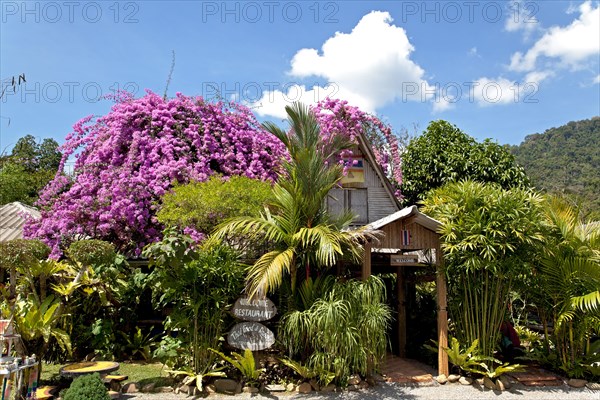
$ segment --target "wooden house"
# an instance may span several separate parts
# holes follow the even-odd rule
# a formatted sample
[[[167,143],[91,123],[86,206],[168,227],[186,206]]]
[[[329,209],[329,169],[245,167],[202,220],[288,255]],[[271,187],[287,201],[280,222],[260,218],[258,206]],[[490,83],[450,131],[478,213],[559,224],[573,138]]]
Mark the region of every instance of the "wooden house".
[[[343,180],[340,187],[331,191],[327,201],[329,211],[335,214],[347,208],[359,216],[354,222],[356,226],[365,226],[382,234],[380,240],[364,243],[365,250],[360,274],[364,280],[374,273],[396,273],[397,338],[390,338],[397,341],[398,352],[401,357],[406,355],[407,323],[406,294],[412,284],[414,290],[415,281],[409,282],[405,279],[409,271],[419,268],[432,272],[431,280],[436,282],[437,304],[438,374],[449,374],[447,354],[441,349],[447,345],[448,320],[446,306],[446,282],[443,270],[443,257],[440,244],[439,222],[420,212],[415,205],[401,209],[391,184],[376,161],[372,150],[365,138],[360,137],[358,148],[353,151],[357,161]]]

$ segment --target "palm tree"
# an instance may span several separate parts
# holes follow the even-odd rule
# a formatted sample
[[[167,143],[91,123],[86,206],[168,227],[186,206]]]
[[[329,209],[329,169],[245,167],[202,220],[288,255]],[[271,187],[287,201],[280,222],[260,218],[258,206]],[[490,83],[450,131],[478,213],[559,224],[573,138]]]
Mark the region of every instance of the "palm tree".
[[[581,358],[587,355],[590,345],[590,339],[594,331],[600,332],[600,267],[600,224],[596,222],[586,222],[582,220],[577,209],[561,198],[550,197],[545,212],[546,221],[550,230],[545,248],[542,254],[538,271],[537,290],[533,295],[546,332],[546,346],[549,351],[548,334],[548,322],[552,321],[555,329],[550,337],[555,344],[561,368],[571,374]]]
[[[271,292],[282,284],[284,276],[289,275],[291,291],[295,292],[298,268],[303,268],[307,279],[311,276],[311,268],[331,268],[343,255],[348,254],[355,260],[359,260],[362,250],[362,243],[367,233],[361,230],[351,231],[347,229],[354,218],[353,214],[347,212],[339,216],[333,216],[327,212],[326,201],[328,194],[339,182],[343,175],[343,165],[338,161],[340,152],[353,146],[349,138],[338,135],[322,135],[318,121],[308,107],[300,103],[295,103],[291,106],[286,106],[290,131],[286,132],[271,122],[263,123],[264,128],[282,141],[288,149],[289,158],[283,162],[283,170],[272,190],[272,200],[258,217],[241,216],[227,220],[216,228],[211,240],[219,240],[234,235],[241,235],[252,241],[265,241],[272,245],[272,250],[261,256],[250,269],[247,279],[247,291],[249,296]]]

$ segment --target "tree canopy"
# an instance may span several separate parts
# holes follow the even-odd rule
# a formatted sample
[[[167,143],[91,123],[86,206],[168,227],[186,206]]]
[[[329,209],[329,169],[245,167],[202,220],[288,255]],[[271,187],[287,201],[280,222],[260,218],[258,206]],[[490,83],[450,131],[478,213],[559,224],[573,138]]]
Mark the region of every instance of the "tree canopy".
[[[571,122],[560,127],[548,129],[544,133],[529,135],[520,145],[511,147],[511,151],[520,165],[524,168],[536,188],[552,193],[573,195],[582,201],[585,213],[593,212],[596,217],[600,216],[600,152],[600,116],[591,119]]]
[[[402,157],[402,168],[403,180],[401,188],[404,205],[415,204],[426,197],[427,192],[448,183],[463,180],[497,183],[506,188],[511,187],[525,187],[529,185],[527,176],[522,168],[516,164],[515,159],[507,149],[488,139],[480,143],[447,121],[440,120],[431,122],[427,129],[422,135],[411,139]]]
[[[37,200],[39,191],[53,179],[59,167],[61,156],[58,143],[53,139],[46,138],[38,144],[32,135],[26,135],[17,141],[10,155],[0,157],[0,205],[16,201],[31,205]]]

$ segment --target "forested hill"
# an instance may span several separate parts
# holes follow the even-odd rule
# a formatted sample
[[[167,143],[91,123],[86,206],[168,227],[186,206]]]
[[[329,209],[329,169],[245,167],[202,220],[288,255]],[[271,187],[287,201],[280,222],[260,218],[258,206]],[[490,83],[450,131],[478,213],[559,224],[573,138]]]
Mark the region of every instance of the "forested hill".
[[[581,196],[584,201],[588,202],[589,211],[594,211],[595,216],[600,215],[600,116],[592,119],[572,122],[560,127],[548,129],[542,134],[534,134],[527,136],[520,145],[511,147],[511,151],[515,156],[518,163],[523,166],[536,188],[551,192],[570,193]]]

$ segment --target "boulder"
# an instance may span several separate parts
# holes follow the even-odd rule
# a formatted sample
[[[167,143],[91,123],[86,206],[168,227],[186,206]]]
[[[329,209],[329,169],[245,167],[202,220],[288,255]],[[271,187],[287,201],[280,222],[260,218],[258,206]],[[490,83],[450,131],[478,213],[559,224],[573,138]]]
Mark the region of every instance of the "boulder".
[[[581,388],[585,387],[588,382],[587,380],[581,379],[569,379],[567,382],[568,385],[574,388]]]
[[[588,382],[586,385],[587,388],[591,390],[600,390],[600,383],[594,382]]]
[[[155,389],[155,392],[160,393],[170,393],[174,391],[173,387],[169,386],[162,386]]]
[[[293,383],[288,383],[286,386],[286,391],[291,392],[296,390],[296,385]]]
[[[358,385],[361,381],[361,377],[358,375],[351,375],[348,380],[348,385]]]
[[[320,386],[316,380],[315,379],[311,379],[309,382],[313,390],[318,391],[320,390]]]
[[[442,384],[446,384],[448,381],[448,377],[444,374],[440,374],[435,378],[438,383],[444,385]]]
[[[360,389],[365,389],[369,388],[370,384],[365,381],[361,381],[358,385]]]
[[[466,385],[464,386],[470,385],[473,383],[473,379],[468,377],[461,376],[458,381],[461,385]]]
[[[249,393],[254,394],[259,392],[259,390],[257,387],[249,386],[244,386],[242,390],[243,393]]]
[[[511,381],[507,376],[503,375],[501,377],[500,375],[499,381],[501,381],[503,386],[505,390],[509,390],[510,389],[512,385]]]
[[[494,382],[488,377],[487,376],[483,378],[483,386],[488,389],[492,390],[496,390],[496,386]]]
[[[450,383],[454,383],[458,381],[460,379],[460,375],[452,374],[448,376],[448,380]]]
[[[321,391],[324,392],[331,392],[335,391],[336,387],[336,385],[334,384],[328,384],[328,385],[321,388]]]
[[[234,380],[230,379],[216,379],[214,382],[215,389],[217,393],[221,393],[228,394],[232,395],[237,393],[238,389],[238,382]]]
[[[360,386],[358,385],[348,385],[347,388],[348,391],[358,391],[360,388]]]
[[[278,384],[268,384],[270,385],[265,385],[264,389],[267,391],[272,392],[284,392],[286,391],[286,387],[284,385]]]
[[[123,385],[122,390],[121,388],[122,393],[135,393],[139,392],[139,384],[135,382],[130,382]]]
[[[374,373],[370,374],[369,378],[376,382],[385,382],[386,380],[384,377],[377,373]]]
[[[149,393],[154,392],[154,390],[156,385],[157,384],[153,382],[142,386],[140,390],[143,393]]]
[[[297,389],[299,393],[305,393],[303,394],[309,393],[312,391],[312,387],[310,383],[306,382],[303,382],[305,383],[300,384]]]
[[[216,388],[214,384],[210,384],[205,386],[204,387],[207,393],[211,394],[216,392]]]

